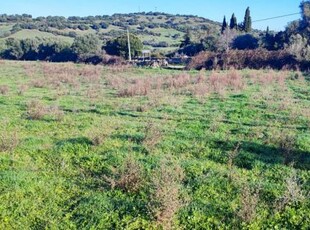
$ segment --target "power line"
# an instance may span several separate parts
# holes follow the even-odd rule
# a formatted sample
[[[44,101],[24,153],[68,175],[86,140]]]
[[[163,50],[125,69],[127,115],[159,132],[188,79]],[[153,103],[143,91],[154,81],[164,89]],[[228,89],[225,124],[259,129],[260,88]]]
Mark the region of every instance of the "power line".
[[[299,14],[301,13],[293,13],[291,14],[284,15],[273,17],[263,19],[255,20],[254,19],[253,23],[258,22],[264,21],[271,20],[279,18],[287,17]]]

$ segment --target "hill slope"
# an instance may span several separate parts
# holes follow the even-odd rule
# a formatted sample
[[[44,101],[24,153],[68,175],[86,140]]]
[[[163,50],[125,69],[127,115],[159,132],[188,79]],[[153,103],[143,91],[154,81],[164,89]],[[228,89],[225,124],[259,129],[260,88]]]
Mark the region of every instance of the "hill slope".
[[[172,50],[179,46],[183,38],[184,34],[188,31],[192,34],[193,38],[198,40],[202,36],[209,34],[217,34],[221,28],[219,23],[201,17],[189,15],[173,15],[162,13],[155,13],[151,12],[149,13],[117,14],[110,16],[68,17],[70,18],[60,17],[43,17],[33,18],[29,15],[14,16],[0,15],[0,42],[2,42],[7,38],[11,37],[16,38],[24,38],[36,36],[41,37],[54,37],[59,34],[58,38],[70,41],[76,36],[91,33],[96,34],[104,42],[109,39],[114,38],[125,33],[128,26],[131,32],[137,35],[143,42],[145,48],[158,50],[164,52]]]

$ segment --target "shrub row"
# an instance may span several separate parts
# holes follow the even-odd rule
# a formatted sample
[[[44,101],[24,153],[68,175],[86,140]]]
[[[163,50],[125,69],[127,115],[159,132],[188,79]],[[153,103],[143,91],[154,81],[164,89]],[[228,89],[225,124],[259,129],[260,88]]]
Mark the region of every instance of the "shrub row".
[[[200,53],[193,58],[187,66],[188,69],[197,69],[199,70],[204,68],[207,69],[227,69],[231,68],[238,69],[242,69],[246,68],[255,69],[269,68],[276,69],[294,69],[309,70],[309,62],[300,62],[295,59],[291,54],[284,50],[273,51],[269,51],[265,49],[256,49],[254,50],[230,50],[226,52],[220,53],[206,51]]]

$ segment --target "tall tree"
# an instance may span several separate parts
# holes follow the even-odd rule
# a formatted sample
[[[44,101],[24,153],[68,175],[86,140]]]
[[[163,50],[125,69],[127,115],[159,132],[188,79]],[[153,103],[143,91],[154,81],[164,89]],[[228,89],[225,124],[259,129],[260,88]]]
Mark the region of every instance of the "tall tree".
[[[184,38],[180,45],[180,49],[181,48],[185,47],[191,44],[192,43],[191,38],[191,34],[189,30],[187,30],[184,36]]]
[[[223,33],[227,28],[226,16],[225,15],[223,20],[221,32],[223,35]]]
[[[230,29],[237,29],[238,28],[237,19],[234,13],[233,13],[231,18],[230,21]]]
[[[127,35],[123,35],[113,40],[108,41],[105,47],[106,52],[111,55],[115,55],[125,57],[123,58],[128,58],[129,56],[128,43],[128,39]],[[137,56],[140,55],[143,48],[143,45],[141,41],[137,36],[130,34],[130,43],[131,49],[130,49],[132,58]]]
[[[305,36],[308,38],[310,38],[310,0],[306,0],[308,1],[302,1],[300,5],[301,12],[302,16],[302,19],[300,25],[300,32]]]
[[[245,13],[244,21],[244,25],[243,23],[244,29],[244,31],[247,33],[251,32],[252,28],[252,20],[250,14],[250,9],[248,6]]]

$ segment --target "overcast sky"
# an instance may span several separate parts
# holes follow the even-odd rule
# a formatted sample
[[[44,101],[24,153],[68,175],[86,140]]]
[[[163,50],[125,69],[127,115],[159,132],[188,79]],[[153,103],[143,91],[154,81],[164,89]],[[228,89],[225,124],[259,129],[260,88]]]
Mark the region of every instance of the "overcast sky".
[[[216,21],[222,22],[224,14],[229,19],[234,12],[239,22],[243,21],[245,9],[249,6],[251,11],[252,21],[300,12],[299,5],[302,0],[190,0],[136,0],[7,0],[3,0],[0,9],[0,14],[20,14],[25,13],[33,15],[34,17],[41,16],[77,16],[100,15],[110,15],[116,13],[124,13],[157,11],[175,14],[189,14],[201,16]],[[261,22],[253,22],[253,28],[264,29],[268,26],[273,30],[283,30],[287,23],[300,18],[300,14]]]

